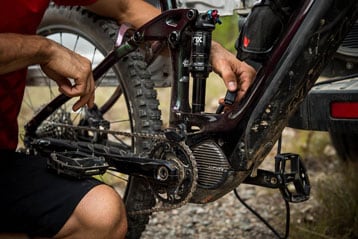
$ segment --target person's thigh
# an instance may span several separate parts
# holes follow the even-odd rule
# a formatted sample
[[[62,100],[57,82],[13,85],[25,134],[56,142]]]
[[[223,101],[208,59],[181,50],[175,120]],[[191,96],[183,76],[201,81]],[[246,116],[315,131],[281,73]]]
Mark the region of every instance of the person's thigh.
[[[72,179],[59,176],[49,171],[46,165],[46,159],[39,157],[32,156],[16,153],[0,152],[1,157],[0,162],[0,188],[2,192],[0,198],[0,232],[9,232],[26,233],[34,236],[51,237],[57,233],[63,226],[71,215],[78,204],[84,196],[95,186],[101,184],[99,181],[93,179],[83,180]]]

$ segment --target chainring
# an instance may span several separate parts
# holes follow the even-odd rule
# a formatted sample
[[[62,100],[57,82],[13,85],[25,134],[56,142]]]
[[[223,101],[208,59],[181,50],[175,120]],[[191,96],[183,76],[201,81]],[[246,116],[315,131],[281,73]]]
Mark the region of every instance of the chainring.
[[[156,143],[151,152],[149,157],[175,162],[178,166],[179,175],[180,175],[178,183],[171,185],[162,185],[155,183],[150,183],[153,190],[155,195],[159,201],[166,205],[179,206],[186,204],[190,199],[196,189],[197,184],[198,174],[196,162],[193,154],[189,147],[183,142],[177,142],[168,141],[164,142],[160,142]]]

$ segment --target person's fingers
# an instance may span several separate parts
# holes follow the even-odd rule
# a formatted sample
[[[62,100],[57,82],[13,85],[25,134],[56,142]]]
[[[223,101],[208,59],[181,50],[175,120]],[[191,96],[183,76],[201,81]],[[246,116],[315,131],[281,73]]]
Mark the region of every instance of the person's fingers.
[[[49,59],[47,63],[41,65],[42,68],[46,75],[55,80],[59,87],[59,91],[69,97],[81,97],[74,105],[72,109],[77,110],[81,107],[86,104],[90,107],[93,107],[94,103],[94,96],[95,84],[93,79],[92,70],[92,63],[88,59],[65,48],[54,42],[55,49],[53,55]],[[70,81],[69,79],[73,79],[74,82]]]
[[[256,71],[253,67],[249,65],[245,62],[241,62],[239,70],[240,73],[238,77],[239,81],[239,85],[238,90],[239,88],[238,95],[238,101],[240,101],[244,96],[245,95],[252,84],[254,80],[256,75]]]
[[[79,92],[81,97],[80,98],[73,106],[73,110],[76,111],[81,107],[87,104],[89,106],[88,107],[92,108],[94,105],[94,96],[95,86],[92,74],[91,73],[86,81],[86,84],[76,84],[74,88]]]
[[[90,97],[87,103],[88,107],[91,108],[94,106],[95,94],[95,84],[92,73],[91,73],[89,77],[89,91]]]
[[[80,98],[74,105],[72,110],[76,111],[83,106],[87,104],[91,109],[94,105],[94,92],[95,88],[92,76],[91,75],[91,80],[89,80],[87,84],[80,83],[80,84],[71,85],[71,83],[67,78],[63,78],[57,77],[56,81],[59,87],[59,91],[64,94],[70,97],[73,97],[80,96]]]
[[[62,93],[68,96],[71,96],[69,95],[71,92],[72,86],[71,82],[67,78],[61,77],[56,77],[56,79],[55,80],[58,86],[58,90]]]
[[[244,96],[247,92],[249,88],[251,85],[251,80],[247,78],[242,78],[244,79],[241,79],[239,88],[238,93],[237,100],[240,101]]]
[[[88,94],[87,85],[83,80],[77,80],[73,86],[71,88],[68,93],[68,96],[72,97],[79,96],[83,96],[87,94]]]
[[[90,96],[88,103],[87,101],[87,104],[89,108],[93,108],[94,107],[95,95],[96,94],[91,94],[91,98]]]
[[[235,74],[229,65],[226,64],[222,66],[221,71],[221,76],[224,81],[225,84],[227,89],[232,92],[237,90],[238,87],[236,75]]]
[[[89,100],[91,96],[92,95],[87,95],[85,96],[81,96],[79,100],[72,106],[73,111],[77,111],[78,110],[85,105],[86,105]]]

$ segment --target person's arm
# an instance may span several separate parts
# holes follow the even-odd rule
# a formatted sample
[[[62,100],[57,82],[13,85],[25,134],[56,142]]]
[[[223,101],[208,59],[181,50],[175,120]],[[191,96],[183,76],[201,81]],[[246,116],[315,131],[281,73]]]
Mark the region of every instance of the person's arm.
[[[225,84],[227,89],[232,92],[238,90],[237,101],[241,100],[246,93],[248,89],[251,85],[256,75],[256,70],[251,66],[244,62],[237,59],[235,55],[225,49],[218,43],[213,41],[211,51],[211,61],[214,71],[221,76]]]
[[[213,41],[211,55],[211,61],[214,71],[220,75],[223,79],[225,84],[229,91],[233,91],[238,90],[238,100],[240,100],[246,92],[249,87],[252,83],[257,72],[250,66],[244,62],[239,61],[235,56],[221,46],[220,44]],[[117,20],[118,23],[127,22],[138,28],[151,19],[160,14],[160,10],[145,2],[140,0],[98,0],[97,2],[86,7],[100,15],[111,17]]]
[[[0,74],[4,74],[25,68],[31,65],[40,64],[45,74],[57,82],[60,91],[70,97],[80,96],[80,99],[75,104],[72,109],[76,110],[87,103],[91,108],[94,103],[94,83],[91,70],[91,64],[89,60],[65,48],[53,41],[43,37],[34,35],[26,35],[10,33],[0,33]],[[69,78],[74,80],[75,84],[73,86],[69,80]]]
[[[103,16],[110,17],[114,19],[120,24],[125,22],[130,24],[136,28],[138,28],[153,18],[160,14],[160,9],[158,9],[146,2],[141,0],[99,0],[94,3],[85,7],[97,14]]]
[[[26,67],[32,65],[39,63],[44,63],[49,54],[48,52],[51,45],[49,41],[45,38],[37,36],[30,36],[17,34],[7,33],[0,33],[0,74],[3,74],[15,71]]]

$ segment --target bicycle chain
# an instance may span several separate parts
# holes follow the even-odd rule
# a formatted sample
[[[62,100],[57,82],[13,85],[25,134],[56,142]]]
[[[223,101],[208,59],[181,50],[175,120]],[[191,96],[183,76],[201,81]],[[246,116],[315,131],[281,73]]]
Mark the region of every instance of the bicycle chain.
[[[187,154],[193,169],[192,179],[193,180],[190,191],[184,200],[179,203],[175,204],[167,204],[160,207],[155,207],[150,209],[146,209],[135,211],[126,212],[131,215],[150,214],[154,212],[168,211],[179,208],[183,206],[189,202],[193,195],[195,191],[197,186],[198,172],[196,161],[194,156],[190,148],[186,145],[184,141],[181,141],[176,143],[178,143],[182,149],[184,149]],[[49,123],[50,123],[54,126],[68,128],[78,130],[86,130],[98,133],[105,133],[113,135],[118,135],[127,137],[148,138],[157,140],[163,142],[167,141],[171,141],[166,137],[164,133],[155,133],[157,134],[149,133],[133,133],[121,131],[108,130],[89,127],[83,126],[77,126],[71,125],[50,121],[43,121]],[[153,192],[154,196],[156,194]]]
[[[78,126],[61,123],[50,121],[44,121],[44,123],[51,123],[52,126],[56,126],[66,128],[77,130],[86,130],[98,133],[105,133],[113,135],[119,135],[127,137],[147,138],[160,140],[163,141],[169,141],[163,133],[158,134],[140,133],[133,133],[121,131],[108,130],[104,129],[100,129],[91,127],[83,126]]]

